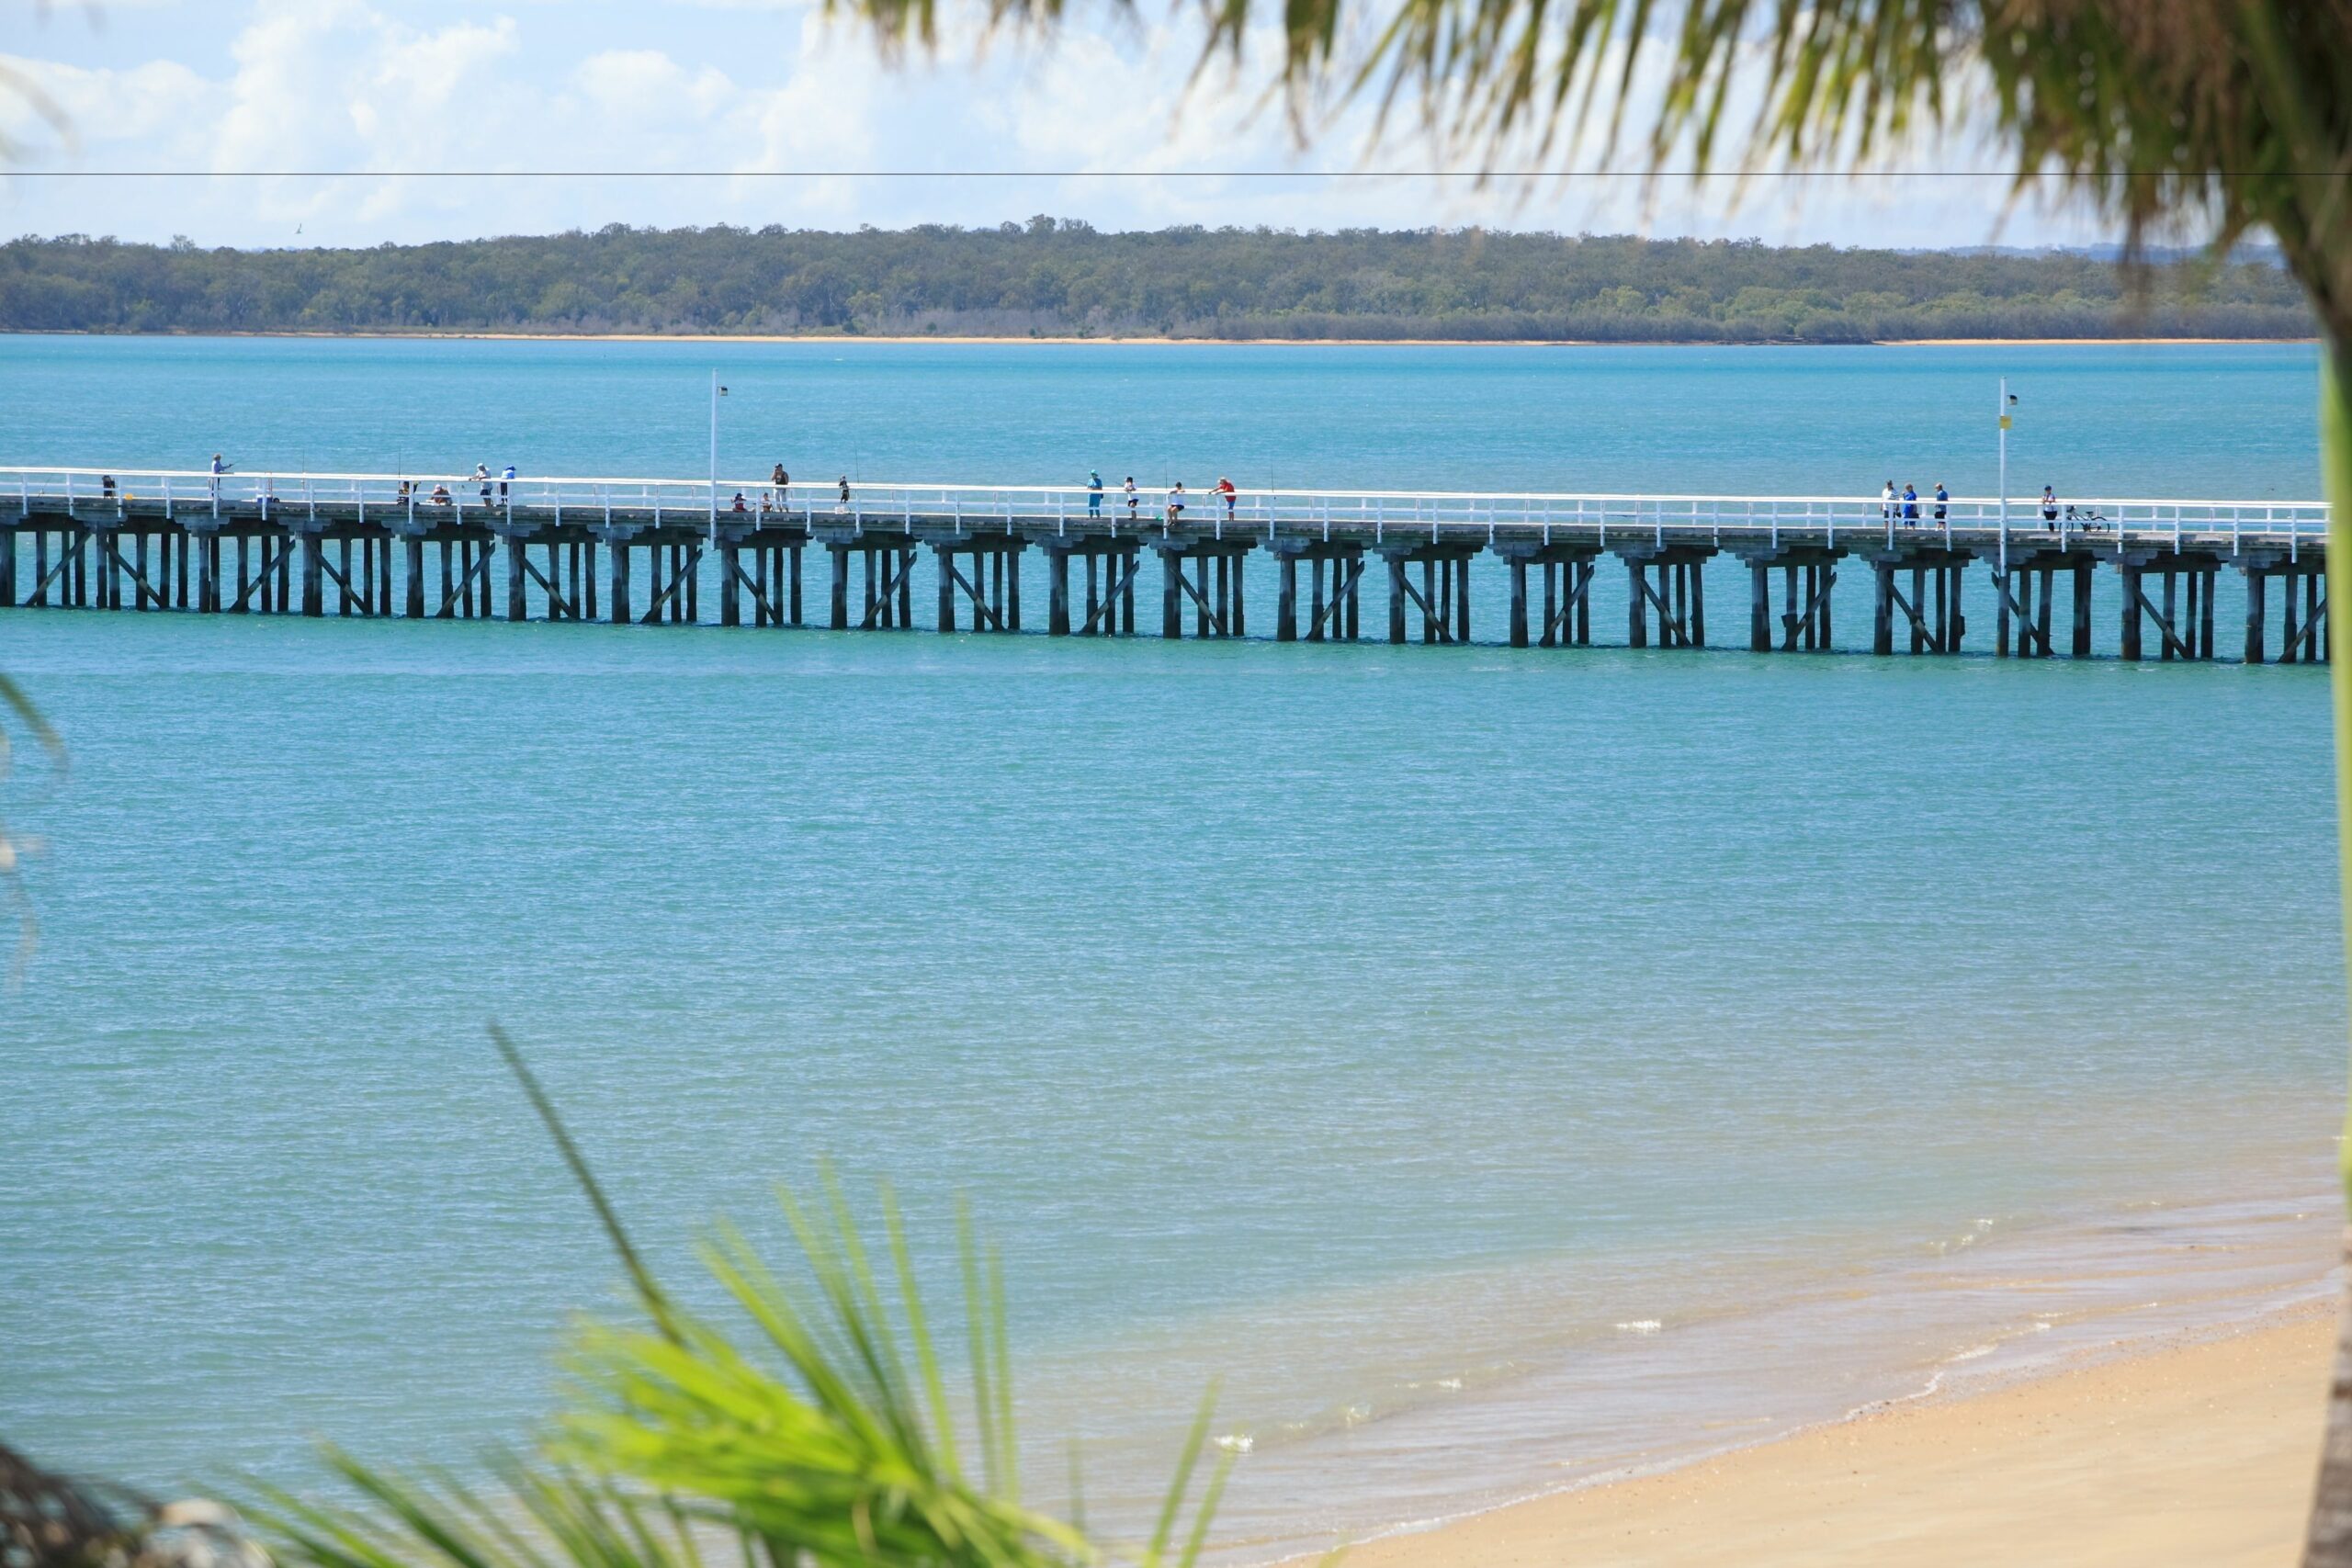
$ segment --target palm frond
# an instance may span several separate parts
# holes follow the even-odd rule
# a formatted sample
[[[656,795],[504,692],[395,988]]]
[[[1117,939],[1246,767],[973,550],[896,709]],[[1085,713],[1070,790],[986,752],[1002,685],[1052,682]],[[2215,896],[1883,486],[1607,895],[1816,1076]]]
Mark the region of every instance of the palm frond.
[[[964,1472],[957,1424],[901,1215],[887,1190],[881,1195],[892,1286],[886,1290],[842,1185],[827,1168],[818,1204],[778,1193],[797,1255],[779,1272],[733,1226],[718,1224],[699,1249],[703,1263],[745,1325],[738,1334],[685,1307],[652,1276],[581,1151],[510,1039],[493,1028],[493,1038],[625,1262],[649,1322],[582,1321],[564,1358],[567,1394],[548,1432],[528,1451],[494,1461],[487,1483],[376,1469],[336,1449],[326,1459],[346,1498],[331,1502],[261,1486],[254,1512],[285,1562],[312,1568],[703,1568],[709,1552],[731,1553],[740,1568],[1080,1568],[1110,1557],[1074,1525],[1026,1506],[1018,1498],[1009,1342],[1001,1268],[964,1213],[958,1226],[978,1480]],[[1227,1469],[1220,1464],[1197,1505],[1190,1491],[1209,1420],[1205,1404],[1189,1437],[1155,1532],[1137,1560],[1146,1568],[1189,1568],[1204,1549]],[[1172,1559],[1167,1546],[1189,1515],[1183,1546]]]

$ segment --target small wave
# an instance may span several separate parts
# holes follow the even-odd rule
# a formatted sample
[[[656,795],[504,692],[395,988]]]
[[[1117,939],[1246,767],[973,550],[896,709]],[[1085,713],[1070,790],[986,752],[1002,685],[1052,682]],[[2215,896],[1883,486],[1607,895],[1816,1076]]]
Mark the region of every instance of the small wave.
[[[1435,1386],[1443,1391],[1457,1392],[1463,1389],[1464,1382],[1459,1376],[1438,1380]]]
[[[1662,1330],[1662,1321],[1654,1319],[1645,1319],[1615,1323],[1614,1327],[1621,1333],[1638,1335],[1655,1335]]]
[[[1987,1343],[1962,1350],[1948,1358],[1946,1364],[1956,1364],[1979,1359],[1993,1354],[1997,1346]]]
[[[1238,1455],[1252,1452],[1255,1443],[1254,1436],[1247,1434],[1227,1434],[1220,1436],[1215,1439],[1216,1447],[1223,1450]]]

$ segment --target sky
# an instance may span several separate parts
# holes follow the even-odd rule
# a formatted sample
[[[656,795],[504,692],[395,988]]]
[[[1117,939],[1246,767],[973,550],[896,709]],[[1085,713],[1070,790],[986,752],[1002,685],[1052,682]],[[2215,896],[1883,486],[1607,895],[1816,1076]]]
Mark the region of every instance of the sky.
[[[0,174],[0,231],[246,246],[366,245],[605,226],[991,224],[1043,213],[1123,230],[1191,223],[1308,229],[1461,225],[1921,247],[2091,243],[2115,235],[2079,208],[2012,201],[2007,179],[1929,176],[1920,170],[2001,168],[2000,156],[1966,130],[1905,151],[1898,169],[1864,178],[1668,181],[1651,192],[1633,176],[1489,185],[1397,172],[1450,165],[1411,126],[1375,140],[1367,106],[1343,110],[1302,148],[1256,67],[1274,56],[1254,37],[1241,69],[1195,79],[1195,8],[1071,0],[1069,25],[1054,39],[985,35],[974,13],[944,0],[938,55],[887,62],[854,24],[791,0],[0,0],[0,68],[45,94],[68,121],[62,136],[17,95],[0,94],[0,132],[17,147],[15,171]],[[1589,152],[1551,161],[1595,167]]]

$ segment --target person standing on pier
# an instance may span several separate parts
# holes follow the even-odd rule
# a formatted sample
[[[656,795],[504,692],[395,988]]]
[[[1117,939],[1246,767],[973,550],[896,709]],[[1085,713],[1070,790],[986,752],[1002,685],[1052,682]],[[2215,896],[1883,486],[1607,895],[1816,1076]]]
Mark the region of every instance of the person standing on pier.
[[[779,462],[774,466],[772,477],[776,501],[776,509],[780,512],[789,512],[788,492],[789,476],[784,465]]]
[[[222,454],[216,452],[210,459],[209,497],[215,503],[220,500],[220,478],[232,470],[232,466],[225,462]]]
[[[1906,524],[1916,525],[1919,520],[1918,496],[1914,485],[1906,481],[1902,495],[1903,515]]]
[[[486,507],[492,503],[492,478],[485,463],[478,462],[473,478],[479,482],[481,502]]]
[[[510,487],[516,476],[516,468],[513,463],[504,465],[499,487],[499,499],[502,503],[508,502],[510,492]]]
[[[1136,521],[1139,503],[1139,492],[1134,477],[1130,475],[1125,477],[1124,484],[1124,494],[1131,523]]]
[[[1089,513],[1090,519],[1099,518],[1102,513],[1103,485],[1099,470],[1090,470],[1090,479],[1087,487]]]
[[[1229,477],[1221,476],[1214,488],[1224,502],[1226,521],[1234,521],[1237,496],[1238,492]]]
[[[1939,523],[1946,521],[1948,515],[1949,493],[1943,481],[1938,481],[1934,491],[1935,508],[1933,515],[1935,520]]]
[[[2045,485],[2041,504],[2046,530],[2053,529],[2058,516],[2059,504],[2052,487]]]
[[[850,509],[851,492],[850,482],[844,473],[838,480],[839,497],[837,507],[837,514],[846,514]]]
[[[1882,493],[1883,519],[1891,523],[1894,518],[1895,514],[1896,491],[1892,478],[1886,480]]]

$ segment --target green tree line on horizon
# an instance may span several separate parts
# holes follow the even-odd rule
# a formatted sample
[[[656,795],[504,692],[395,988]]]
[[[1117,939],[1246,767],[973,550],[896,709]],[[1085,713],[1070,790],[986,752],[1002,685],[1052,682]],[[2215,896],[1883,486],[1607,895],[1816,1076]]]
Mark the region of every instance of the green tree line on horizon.
[[[2090,253],[1870,249],[1468,230],[1295,231],[1195,226],[1123,233],[1044,216],[979,230],[941,225],[843,232],[763,228],[630,229],[352,249],[248,250],[136,243],[84,235],[28,236],[0,246],[0,330],[110,333],[451,332],[1168,336],[1202,338],[1544,340],[1851,343],[1920,337],[2313,336],[2315,321],[2294,278],[2267,259],[2159,259],[2135,269]]]

